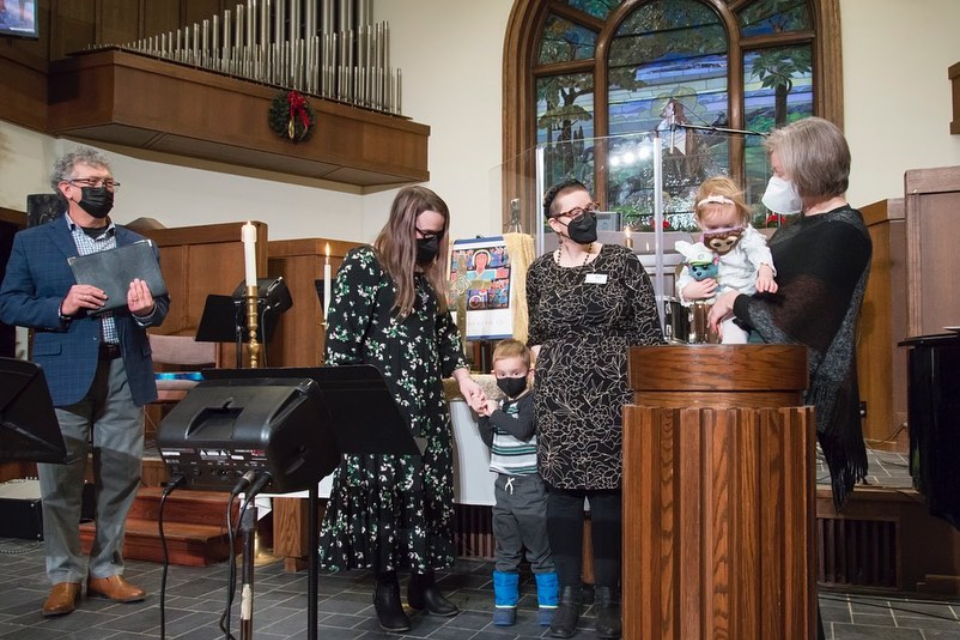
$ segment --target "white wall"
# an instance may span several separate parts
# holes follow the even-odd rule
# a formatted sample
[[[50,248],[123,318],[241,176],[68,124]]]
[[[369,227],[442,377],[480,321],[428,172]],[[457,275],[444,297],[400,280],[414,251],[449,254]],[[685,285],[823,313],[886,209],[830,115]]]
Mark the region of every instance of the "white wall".
[[[104,150],[111,162],[114,175],[121,184],[111,217],[119,223],[127,223],[138,217],[152,217],[168,227],[190,226],[252,219],[267,222],[271,239],[326,237],[361,241],[365,239],[363,224],[363,198],[358,187],[255,171],[126,149],[89,145]],[[50,193],[49,176],[55,157],[76,147],[80,143],[64,139],[57,139],[0,121],[0,206],[25,211],[25,197],[31,193]]]
[[[374,14],[377,21],[389,21],[392,64],[403,72],[403,114],[431,127],[429,151],[430,186],[446,201],[451,210],[451,238],[462,238],[502,233],[498,167],[502,161],[502,68],[503,40],[513,0],[375,0]],[[385,223],[394,190],[377,196],[366,196],[365,211],[369,227],[378,227]]]
[[[51,192],[48,181],[51,166],[56,156],[54,139],[0,120],[0,207],[25,211],[25,198],[27,194]]]
[[[903,173],[909,169],[960,165],[960,135],[950,135],[949,124],[953,118],[951,84],[947,75],[948,67],[960,61],[960,2],[952,0],[841,0],[844,89],[845,132],[850,143],[853,163],[849,199],[853,205],[858,206],[893,197],[903,197]]]
[[[456,239],[501,231],[497,167],[501,161],[501,81],[503,37],[513,0],[375,0],[375,18],[391,23],[392,63],[403,71],[403,112],[431,128],[429,151],[430,186],[446,199],[452,210],[452,234]],[[850,198],[856,206],[902,194],[903,173],[906,169],[960,164],[960,136],[949,135],[952,102],[947,67],[960,61],[960,0],[841,0],[846,128],[854,159]],[[271,239],[323,236],[370,242],[384,222],[396,189],[379,191],[237,169],[187,159],[174,166],[164,156],[107,149],[123,187],[118,198],[115,219],[125,223],[139,216],[154,216],[169,227],[258,218],[269,224]],[[23,210],[26,194],[47,191],[47,174],[54,157],[72,145],[0,121],[0,206]]]

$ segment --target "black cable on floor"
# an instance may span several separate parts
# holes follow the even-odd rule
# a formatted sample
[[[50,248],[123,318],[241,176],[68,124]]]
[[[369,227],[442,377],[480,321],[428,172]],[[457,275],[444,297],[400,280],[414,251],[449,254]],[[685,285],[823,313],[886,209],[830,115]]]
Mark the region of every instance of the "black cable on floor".
[[[168,549],[164,532],[164,509],[167,498],[172,492],[180,486],[185,483],[186,479],[183,475],[177,475],[166,486],[159,502],[158,515],[158,527],[163,559],[160,595],[160,634],[161,640],[165,639],[165,604],[166,586],[169,564]]]

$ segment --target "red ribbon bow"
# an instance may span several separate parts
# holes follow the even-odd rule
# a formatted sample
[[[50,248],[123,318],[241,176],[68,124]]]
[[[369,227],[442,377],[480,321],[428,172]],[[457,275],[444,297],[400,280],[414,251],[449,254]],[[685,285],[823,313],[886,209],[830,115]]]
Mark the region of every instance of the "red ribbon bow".
[[[287,97],[290,111],[290,124],[292,125],[295,119],[299,118],[303,126],[304,134],[309,128],[309,116],[306,109],[306,98],[300,93],[296,91],[290,91]],[[292,132],[294,127],[291,127],[291,138],[293,137]]]

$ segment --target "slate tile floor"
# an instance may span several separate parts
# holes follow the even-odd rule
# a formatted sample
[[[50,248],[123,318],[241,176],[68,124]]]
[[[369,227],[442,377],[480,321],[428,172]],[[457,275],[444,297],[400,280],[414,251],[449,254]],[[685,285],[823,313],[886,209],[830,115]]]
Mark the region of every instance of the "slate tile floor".
[[[19,540],[0,539],[0,637],[4,640],[119,640],[161,637],[160,592],[162,565],[135,561],[128,562],[126,576],[151,594],[144,603],[116,604],[104,599],[83,599],[77,612],[61,618],[45,619],[38,612],[49,588],[43,573],[42,547]],[[908,600],[835,593],[821,593],[820,602],[828,640],[960,640],[960,601]],[[501,640],[546,637],[546,630],[535,624],[535,585],[528,575],[524,583],[518,625],[501,629],[490,624],[491,592],[489,563],[461,560],[454,569],[439,576],[442,587],[463,610],[454,618],[445,619],[425,615],[413,616],[413,629],[403,637],[448,640]],[[225,637],[218,624],[225,605],[228,566],[224,564],[206,568],[169,567],[165,606],[165,638],[181,640],[212,640]],[[320,574],[319,639],[343,640],[400,637],[380,631],[371,603],[372,579],[368,571]],[[284,573],[281,562],[257,567],[254,576],[254,638],[263,640],[306,639],[306,573]],[[578,637],[591,638],[595,619],[591,608],[586,608]],[[241,638],[236,603],[230,628],[235,638]]]
[[[116,604],[104,599],[84,599],[77,612],[61,618],[43,619],[39,610],[50,588],[44,575],[42,546],[20,540],[0,539],[0,640],[119,640],[161,637],[160,592],[162,565],[129,560],[126,575],[131,581],[148,589],[149,596],[144,603]],[[820,604],[827,640],[960,640],[960,601],[907,599],[824,592],[820,593]],[[517,626],[495,628],[490,622],[492,600],[491,563],[461,560],[453,570],[438,575],[441,586],[462,609],[457,617],[446,619],[427,615],[413,616],[413,629],[402,637],[446,640],[524,640],[548,635],[535,621],[536,595],[532,577],[526,575]],[[213,640],[225,637],[218,624],[225,606],[228,564],[205,568],[169,567],[165,606],[165,638],[181,640]],[[344,640],[401,637],[380,631],[371,602],[373,580],[369,572],[321,573],[318,639]],[[257,567],[254,576],[254,638],[258,640],[302,639],[307,637],[307,575],[285,573],[281,562]],[[869,451],[869,484],[911,487],[905,454]],[[591,638],[595,619],[589,606],[582,617],[580,638]],[[829,476],[821,456],[817,456],[817,483],[827,485]],[[234,637],[240,638],[238,605],[234,604],[231,630]]]

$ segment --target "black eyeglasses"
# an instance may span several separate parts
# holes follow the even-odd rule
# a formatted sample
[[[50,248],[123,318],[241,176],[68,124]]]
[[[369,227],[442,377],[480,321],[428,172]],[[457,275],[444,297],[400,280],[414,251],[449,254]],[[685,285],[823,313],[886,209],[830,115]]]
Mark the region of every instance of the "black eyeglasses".
[[[561,212],[553,216],[555,218],[568,217],[572,220],[575,220],[586,214],[596,217],[597,212],[599,208],[599,204],[595,202],[591,202],[583,207],[575,207],[565,212]]]
[[[441,237],[445,232],[442,230],[438,232],[430,232],[424,231],[415,226],[416,232],[425,240],[429,240],[435,238]]]
[[[78,178],[65,180],[70,184],[74,186],[98,188],[105,187],[110,191],[115,191],[119,189],[120,183],[110,178]]]

